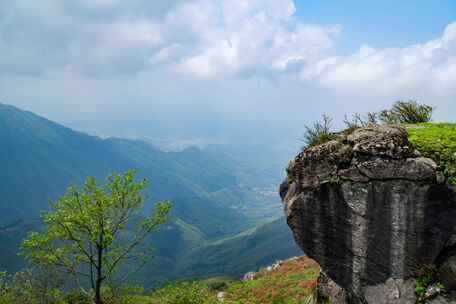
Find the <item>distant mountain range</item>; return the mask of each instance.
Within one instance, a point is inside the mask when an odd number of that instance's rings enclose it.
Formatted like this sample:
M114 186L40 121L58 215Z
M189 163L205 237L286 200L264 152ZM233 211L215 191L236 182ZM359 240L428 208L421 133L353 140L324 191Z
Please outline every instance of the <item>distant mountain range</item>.
M183 276L225 275L239 275L241 271L257 268L263 260L267 264L277 258L282 258L299 253L292 240L290 232L281 219L268 225L268 221L281 216L280 205L269 187L275 182L271 168L262 168L232 151L219 146L212 146L204 149L190 148L177 152L164 152L144 141L113 138L104 139L72 130L29 112L23 111L11 106L0 104L0 270L16 271L25 264L16 255L20 241L30 229L39 229L39 213L47 208L49 200L57 199L70 184L80 184L86 176L94 176L101 179L114 171L124 171L131 168L136 169L139 176L147 178L151 184L145 194L149 202L160 200L169 200L173 203L172 219L160 233L151 237L151 241L157 248L153 266L144 269L140 280L179 278ZM279 248L270 242L271 238L279 238L284 247ZM261 223L267 223L264 227L243 232ZM252 256L250 250L261 248L258 255ZM228 267L238 262L238 267ZM208 261L201 261L206 256Z

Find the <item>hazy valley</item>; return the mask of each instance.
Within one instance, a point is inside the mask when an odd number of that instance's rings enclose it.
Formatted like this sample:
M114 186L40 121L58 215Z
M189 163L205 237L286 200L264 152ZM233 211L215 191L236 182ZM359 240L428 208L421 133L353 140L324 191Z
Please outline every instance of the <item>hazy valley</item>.
M300 254L283 219L281 204L275 188L279 181L280 166L272 162L268 167L258 158L243 157L242 152L231 151L222 145L212 145L202 148L190 147L173 152L165 152L144 141L113 138L103 139L74 131L35 115L10 106L0 105L0 162L3 168L0 172L0 193L2 200L0 207L0 242L1 246L0 267L12 273L25 266L23 259L17 256L21 241L29 230L40 229L39 212L47 209L49 200L54 200L72 184L80 184L86 176L94 176L100 179L114 171L121 172L130 168L136 169L139 176L147 178L151 185L146 191L147 202L150 208L156 200L169 200L172 204L171 220L149 241L155 249L154 258L134 279L145 285L155 284L162 281L194 277L225 276L239 277L246 272L280 259ZM279 249L274 245L277 240L283 245ZM256 154L265 151L252 151Z

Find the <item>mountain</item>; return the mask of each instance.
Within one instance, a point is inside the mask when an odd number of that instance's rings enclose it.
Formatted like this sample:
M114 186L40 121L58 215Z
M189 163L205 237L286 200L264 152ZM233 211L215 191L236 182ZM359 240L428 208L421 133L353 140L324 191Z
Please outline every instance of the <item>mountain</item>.
M144 142L113 138L103 139L74 131L52 122L29 112L22 111L10 106L0 105L0 172L0 195L1 199L0 210L0 223L8 223L17 219L38 217L40 211L47 208L48 201L55 199L71 184L80 184L86 176L94 176L101 179L114 171L124 171L130 168L136 169L139 175L150 180L150 186L145 193L149 201L162 200L171 200L174 205L174 216L181 217L193 224L198 224L204 233L213 234L215 230L220 235L232 233L242 229L243 218L242 214L218 204L210 198L210 192L237 185L235 176L229 173L229 169L205 156L203 151L183 151L179 153L165 153ZM206 160L204 165L195 163L195 157L199 152ZM233 220L235 224L221 225L227 219ZM200 218L212 219L201 224Z
M145 193L150 208L153 202L159 200L170 200L172 204L171 220L148 240L156 247L155 256L151 263L137 278L142 282L150 283L154 280L163 280L194 276L203 276L215 273L238 276L244 271L296 253L290 232L283 222L269 222L282 214L278 197L274 189L278 179L272 176L275 169L259 168L255 163L254 151L246 152L246 159L242 159L242 149L235 150L213 145L205 149L190 147L180 151L165 152L144 141L115 138L101 138L72 130L29 112L0 103L0 268L13 272L24 266L23 260L16 255L22 239L28 231L40 229L39 213L46 209L49 201L58 198L70 184L80 185L86 176L93 176L101 180L110 173L135 169L140 177L144 177L151 183ZM285 245L279 249L274 245L274 239ZM269 223L259 229L252 229L259 223Z
M283 217L274 221L246 231L235 236L214 242L193 250L187 255L181 259L180 264L177 269L180 276L187 277L207 277L224 275L234 277L239 277L248 272L272 263L279 259L284 259L293 256L302 255L302 252L295 243L289 229Z

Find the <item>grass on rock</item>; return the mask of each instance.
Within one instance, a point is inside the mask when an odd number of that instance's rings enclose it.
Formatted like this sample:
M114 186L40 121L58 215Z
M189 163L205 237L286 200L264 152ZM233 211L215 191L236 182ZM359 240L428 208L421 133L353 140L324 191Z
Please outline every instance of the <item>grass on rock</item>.
M440 169L448 179L451 184L456 185L456 124L446 123L421 123L423 124L411 125L406 126L410 143L425 157L433 159L437 164Z

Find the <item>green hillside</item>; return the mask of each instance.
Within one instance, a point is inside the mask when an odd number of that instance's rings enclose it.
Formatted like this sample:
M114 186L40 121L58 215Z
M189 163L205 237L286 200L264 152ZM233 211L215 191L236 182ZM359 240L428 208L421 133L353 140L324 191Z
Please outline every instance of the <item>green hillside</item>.
M180 260L177 270L180 276L187 277L207 277L224 275L234 277L239 277L248 272L272 263L278 259L284 259L292 256L301 255L302 252L295 243L291 232L284 219L282 218L253 229L249 230L230 238L211 243L205 246L194 249Z
M210 191L235 186L236 178L230 174L228 168L219 168L218 163L208 159L205 166L195 164L195 157L205 158L204 151L183 151L179 153L166 153L156 149L146 143L139 141L119 139L103 139L73 131L29 112L25 112L10 106L0 105L0 164L2 168L0 172L0 225L7 225L22 220L14 229L22 232L16 235L7 234L2 236L9 245L7 250L2 250L2 255L9 256L17 251L18 236L24 234L30 227L27 223L39 217L39 212L47 207L49 200L53 200L63 193L71 183L79 184L86 176L94 176L101 179L113 171L122 171L132 168L136 169L139 175L147 178L151 185L145 194L150 202L161 199L171 200L174 206L172 215L202 232L201 238L217 238L239 232L247 227L248 222L242 214L210 199ZM166 252L166 245L160 250L167 255L171 251L187 246L180 243L176 235L167 237L174 240L173 249ZM180 225L178 235L187 234L185 225ZM13 263L4 266L11 270ZM218 175L218 180L214 181L214 175Z

